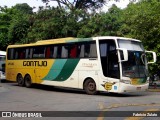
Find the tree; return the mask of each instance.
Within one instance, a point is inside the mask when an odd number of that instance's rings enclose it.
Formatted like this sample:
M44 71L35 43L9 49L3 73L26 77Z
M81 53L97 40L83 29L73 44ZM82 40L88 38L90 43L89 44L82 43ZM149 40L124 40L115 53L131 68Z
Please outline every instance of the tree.
M28 30L30 26L30 23L28 19L29 19L29 16L33 14L32 9L28 4L24 3L25 4L18 4L12 7L11 9L11 13L12 19L10 23L8 34L8 39L10 42L10 44L19 43L24 43L26 42L25 39L28 33Z
M159 10L160 2L157 0L151 0L147 1L145 0L141 0L141 1L135 4L132 3L128 5L128 6L123 12L123 24L119 32L121 33L121 35L127 36L135 38L142 40L143 43L145 47L145 49L155 51L157 54L157 60L160 59L160 52L159 54L160 48L160 39L159 41L160 35L160 23L160 8ZM155 72L159 70L160 70L160 61L157 61L156 64L150 65L150 71Z
M33 8L31 7L26 3L21 3L23 4L17 4L11 8L14 9L15 9L19 11L24 14L33 14Z
M5 50L8 43L8 36L7 36L9 29L8 30L10 23L10 22L12 18L10 14L10 10L12 9L8 8L6 7L8 6L3 6L5 7L0 7L0 46L1 44L0 48L1 50Z
M84 22L87 17L88 17L85 11L81 10L77 10L70 12L65 9L66 8L61 9L58 7L53 7L49 9L43 9L38 12L34 17L34 21L32 26L30 30L29 31L28 36L28 40L32 40L37 41L35 40L50 39L64 37L69 37L67 36L76 37L78 32L78 31L82 25L83 26L85 24Z
M109 11L105 13L102 12L98 14L96 14L92 17L90 19L86 25L82 26L82 30L81 28L79 32L78 31L78 35L79 37L83 37L100 36L117 36L119 35L118 31L122 24L120 17L122 10L116 7L118 6L114 5L109 9Z
M34 16L34 21L32 26L28 33L28 40L33 40L33 41L45 39L48 39L60 37L65 37L62 34L62 29L65 23L66 19L65 15L65 11L66 10L57 8L51 7L53 8L41 10L35 15Z
M82 10L93 9L91 10L96 9L102 7L106 2L106 0L41 0L45 3L47 3L51 1L56 1L57 2L59 7L62 8L62 6L66 6L68 9L72 11L72 10L77 9L84 9Z

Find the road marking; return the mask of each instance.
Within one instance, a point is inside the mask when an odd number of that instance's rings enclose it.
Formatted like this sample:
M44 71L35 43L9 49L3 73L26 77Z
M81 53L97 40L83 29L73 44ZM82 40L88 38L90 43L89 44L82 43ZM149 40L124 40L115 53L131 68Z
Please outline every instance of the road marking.
M103 111L100 112L98 119L97 117L97 120L104 120L104 112L108 110L109 109L106 109L103 103L99 103L99 109Z
M98 118L96 119L99 120L104 120L104 114L107 110L108 111L113 108L125 107L132 106L160 106L160 103L156 103L144 104L129 104L131 103L127 104L113 104L108 107L105 107L103 103L99 103L98 105L100 106L98 106L100 110L102 110L100 113ZM129 118L125 120L139 120L143 118L141 117L127 117ZM160 109L147 109L149 110L145 110L148 111L157 111Z

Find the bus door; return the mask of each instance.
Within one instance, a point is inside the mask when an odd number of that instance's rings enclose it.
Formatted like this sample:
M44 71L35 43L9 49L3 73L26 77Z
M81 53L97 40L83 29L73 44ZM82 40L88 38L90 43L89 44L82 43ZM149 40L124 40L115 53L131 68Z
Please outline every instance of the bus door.
M112 85L117 82L119 82L120 76L120 72L119 68L118 57L116 47L115 41L113 40L108 39L106 40L99 40L100 54L101 63L103 75L102 77L104 82L105 79L107 84L108 83ZM109 89L107 90L110 90L110 86ZM117 89L117 87L114 88Z

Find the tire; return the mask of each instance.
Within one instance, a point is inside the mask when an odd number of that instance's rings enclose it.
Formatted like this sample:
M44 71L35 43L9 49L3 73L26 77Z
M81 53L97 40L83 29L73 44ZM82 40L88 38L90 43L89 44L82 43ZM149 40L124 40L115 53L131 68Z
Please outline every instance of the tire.
M32 87L32 81L30 75L26 75L24 79L25 82L25 86L28 88Z
M24 80L21 74L18 74L17 77L17 81L18 85L23 87L25 84L24 85Z
M84 84L84 89L87 94L91 95L95 95L97 92L96 88L96 84L93 79L87 79Z

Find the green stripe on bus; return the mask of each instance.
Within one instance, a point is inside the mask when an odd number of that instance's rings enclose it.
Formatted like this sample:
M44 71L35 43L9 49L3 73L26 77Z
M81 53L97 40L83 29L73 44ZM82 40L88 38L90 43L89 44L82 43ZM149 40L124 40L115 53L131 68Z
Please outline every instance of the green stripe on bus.
M56 78L57 78L57 77L60 73L65 64L67 60L68 59L59 59L55 60L55 61L52 66L49 72L42 80L52 80Z
M56 78L52 81L64 81L68 79L71 75L75 69L80 59L68 59L61 72L57 77L58 78Z

